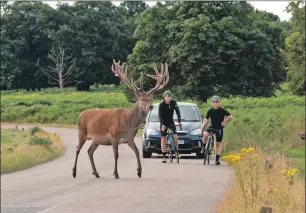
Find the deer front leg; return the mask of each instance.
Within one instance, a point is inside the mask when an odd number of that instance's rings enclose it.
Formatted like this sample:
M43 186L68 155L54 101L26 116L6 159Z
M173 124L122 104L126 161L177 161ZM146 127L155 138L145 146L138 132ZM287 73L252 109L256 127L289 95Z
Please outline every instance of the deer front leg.
M119 154L118 152L119 140L113 140L112 143L114 153L115 165L113 174L116 179L119 179L119 177L117 169L117 165Z
M139 178L141 178L142 170L142 168L140 160L139 151L136 145L134 140L130 140L128 144L129 146L134 152L136 156L137 160L137 174Z

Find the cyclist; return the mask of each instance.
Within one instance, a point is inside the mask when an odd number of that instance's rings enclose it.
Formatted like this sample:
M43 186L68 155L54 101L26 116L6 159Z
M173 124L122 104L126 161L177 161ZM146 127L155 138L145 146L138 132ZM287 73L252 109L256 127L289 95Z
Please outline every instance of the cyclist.
M208 121L209 118L211 122L211 126L209 128L220 130L216 132L216 161L216 165L220 165L220 160L219 162L221 152L222 144L221 144L223 137L223 128L226 122L227 122L232 119L232 115L225 109L221 107L220 106L221 97L215 95L212 99L212 103L213 107L208 110L202 124L202 131L203 131ZM206 131L204 131L203 138L202 140L203 142L202 154L204 151L205 146L209 133Z
M180 127L182 126L181 121L181 117L179 108L176 101L171 99L173 96L172 91L168 90L164 92L164 101L162 101L159 105L159 109L158 114L160 122L161 134L161 145L163 157L162 163L166 163L167 159L166 158L166 145L167 139L166 137L167 133L167 129L168 127L172 129L174 134L175 149L177 149L178 142L178 138L175 125L173 118L173 114L175 109L178 119L178 123ZM178 156L178 152L176 152L177 154Z

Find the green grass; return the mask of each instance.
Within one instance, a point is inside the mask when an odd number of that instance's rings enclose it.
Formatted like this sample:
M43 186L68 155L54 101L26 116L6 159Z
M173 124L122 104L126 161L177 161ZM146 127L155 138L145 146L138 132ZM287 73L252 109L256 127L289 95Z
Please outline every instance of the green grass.
M8 173L24 169L46 162L55 158L64 152L64 148L61 139L56 135L44 132L35 133L32 137L30 131L12 130L5 129L1 129L1 174ZM34 140L43 141L48 140L48 145L36 143L32 143L34 137Z
M240 98L222 99L222 105L235 116L232 121L226 125L224 141L228 142L224 152L236 150L251 144L256 144L266 151L279 150L290 156L299 164L304 163L306 159L300 160L301 156L306 156L299 150L291 149L290 151L285 147L300 146L303 141L297 138L297 130L303 131L305 124L305 98L291 95L285 88L285 92L277 91L277 97L267 98ZM12 91L1 92L1 122L35 123L65 125L72 125L76 124L78 115L82 110L90 108L112 108L131 107L132 103L128 102L120 87L108 86L94 87L92 92L76 92L75 89L68 88L62 93L57 89L47 89L40 92ZM200 109L202 116L204 116L210 105L196 102ZM195 102L190 100L176 100L179 101L186 101ZM158 102L161 100L156 100L153 102ZM299 167L304 170L304 166Z

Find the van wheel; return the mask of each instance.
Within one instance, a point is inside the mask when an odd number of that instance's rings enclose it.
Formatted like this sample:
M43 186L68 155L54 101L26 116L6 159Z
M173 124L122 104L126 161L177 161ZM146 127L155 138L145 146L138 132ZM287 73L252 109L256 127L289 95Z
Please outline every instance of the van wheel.
M151 158L152 157L152 153L150 152L146 152L148 151L143 150L143 158Z

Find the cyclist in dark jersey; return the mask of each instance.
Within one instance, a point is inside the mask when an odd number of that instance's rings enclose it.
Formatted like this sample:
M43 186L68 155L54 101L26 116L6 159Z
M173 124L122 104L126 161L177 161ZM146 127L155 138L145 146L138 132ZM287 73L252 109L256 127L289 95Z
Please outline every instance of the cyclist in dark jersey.
M216 165L220 165L220 161L219 160L221 152L222 146L221 141L222 143L223 135L223 128L226 122L227 122L232 119L232 115L225 109L221 107L220 106L220 102L221 100L219 96L213 96L212 103L213 103L213 107L208 110L206 115L203 121L202 128L202 132L204 129L203 140L202 139L203 143L202 153L203 153L207 138L209 134L208 132L204 130L205 127L208 121L209 118L211 122L211 126L208 128L216 129L214 130L219 130L216 134Z
M164 92L164 101L159 104L159 109L158 114L160 122L161 136L161 145L163 157L162 163L166 163L166 141L167 141L166 137L167 133L167 129L168 127L172 129L174 133L174 141L176 145L175 147L177 150L178 140L175 124L173 118L174 111L175 109L178 119L178 123L181 128L181 117L179 108L176 101L172 99L173 95L171 91L168 90Z

